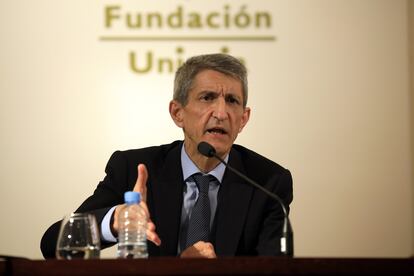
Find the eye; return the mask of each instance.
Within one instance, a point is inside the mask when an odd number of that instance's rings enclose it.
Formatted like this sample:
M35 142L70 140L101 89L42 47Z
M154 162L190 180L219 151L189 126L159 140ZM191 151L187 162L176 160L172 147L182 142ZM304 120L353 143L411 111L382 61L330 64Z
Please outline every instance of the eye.
M201 95L200 99L203 101L211 101L215 99L217 97L212 93L208 93Z
M226 101L231 104L236 104L236 105L240 104L240 101L238 99L231 95L230 95L226 97Z

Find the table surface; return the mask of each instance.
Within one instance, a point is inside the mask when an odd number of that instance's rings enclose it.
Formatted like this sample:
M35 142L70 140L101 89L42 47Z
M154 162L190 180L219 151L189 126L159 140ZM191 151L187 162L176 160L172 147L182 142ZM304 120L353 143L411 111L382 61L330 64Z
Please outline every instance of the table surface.
M405 275L414 275L414 258L300 258L278 257L224 257L216 259L183 259L171 257L157 257L155 258L130 260L110 259L84 260L34 260L15 258L7 258L0 262L0 275L212 275L237 274L252 275L265 274L288 275Z

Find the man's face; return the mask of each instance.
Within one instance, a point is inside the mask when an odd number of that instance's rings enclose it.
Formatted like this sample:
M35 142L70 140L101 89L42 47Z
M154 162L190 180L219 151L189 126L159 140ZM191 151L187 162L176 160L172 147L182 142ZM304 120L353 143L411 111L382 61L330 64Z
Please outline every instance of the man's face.
M185 137L185 146L187 151L190 156L197 154L197 146L201 141L205 141L211 144L216 150L218 155L224 157L229 151L238 134L246 124L249 118L250 112L250 108L243 108L243 100L242 85L240 81L216 71L210 70L204 70L197 74L193 82L192 87L189 92L187 104L183 106L173 100L170 105L170 112L176 124L183 129Z

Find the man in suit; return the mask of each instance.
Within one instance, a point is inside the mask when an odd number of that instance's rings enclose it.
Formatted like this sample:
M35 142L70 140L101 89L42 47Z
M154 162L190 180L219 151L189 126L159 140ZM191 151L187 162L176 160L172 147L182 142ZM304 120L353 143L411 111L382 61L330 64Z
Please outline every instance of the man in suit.
M95 215L100 226L103 248L115 244L118 228L117 216L123 204L124 191L133 190L141 192L143 196L142 206L147 212L149 219L147 234L149 256L207 257L246 255L280 255L280 239L284 216L280 204L235 175L216 159L203 156L197 149L198 144L203 141L207 142L215 148L218 155L232 166L278 195L288 207L292 200L292 180L290 172L272 161L248 149L233 143L250 118L250 108L246 106L248 93L246 67L234 57L223 54L199 55L189 59L178 69L175 76L173 100L169 103L169 112L175 124L183 130L184 140L165 145L126 151L117 151L111 156L106 168L106 177L100 182L95 191L75 212L91 212ZM197 178L198 175L208 175L208 205L207 236L189 243L188 237L194 224L191 220L192 211L196 209L198 198L202 196ZM59 225L59 221L46 230L41 242L41 251L46 258L54 257Z

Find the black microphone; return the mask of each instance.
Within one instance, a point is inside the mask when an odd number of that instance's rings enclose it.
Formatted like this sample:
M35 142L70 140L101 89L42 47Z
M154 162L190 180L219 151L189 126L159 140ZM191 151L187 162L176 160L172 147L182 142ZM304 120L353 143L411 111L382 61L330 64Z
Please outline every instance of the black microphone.
M294 253L293 238L293 233L290 222L288 214L287 209L284 204L280 197L263 187L237 170L233 168L229 165L221 158L217 155L214 147L208 143L203 141L198 144L198 151L203 155L207 157L213 157L217 159L227 167L231 171L255 187L259 189L273 199L275 199L280 205L283 211L284 215L284 222L282 231L282 235L280 240L280 244L281 254L292 257Z

